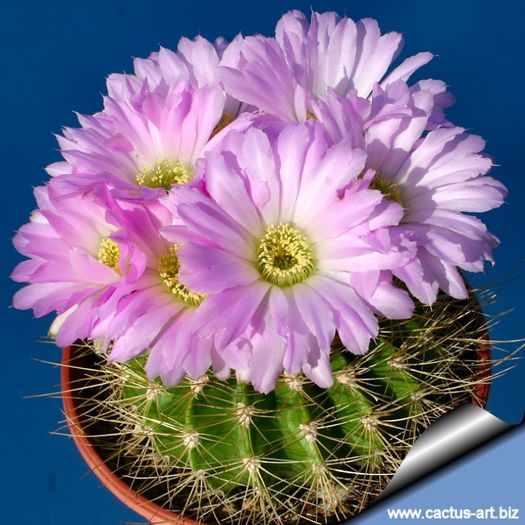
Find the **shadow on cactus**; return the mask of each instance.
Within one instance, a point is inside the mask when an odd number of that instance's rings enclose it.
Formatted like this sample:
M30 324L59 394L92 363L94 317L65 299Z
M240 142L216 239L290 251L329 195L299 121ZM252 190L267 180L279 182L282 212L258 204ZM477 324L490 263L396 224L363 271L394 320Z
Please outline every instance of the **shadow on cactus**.
M486 400L491 367L486 325L474 294L467 302L441 297L432 308L419 307L412 319L405 321L383 320L379 337L365 356L355 356L345 350L337 337L334 342L331 363L335 381L331 388L322 389L302 375L282 375L273 391L265 395L236 380L221 381L210 374L196 380L188 378L175 387L165 388L160 381L147 381L144 371L145 358L141 357L127 363L110 363L89 344L75 346L72 362L73 392L82 426L104 461L135 490L165 509L208 523L260 523L280 525L302 523L335 523L368 507L384 488L421 432L432 422L456 406L471 401L482 406Z

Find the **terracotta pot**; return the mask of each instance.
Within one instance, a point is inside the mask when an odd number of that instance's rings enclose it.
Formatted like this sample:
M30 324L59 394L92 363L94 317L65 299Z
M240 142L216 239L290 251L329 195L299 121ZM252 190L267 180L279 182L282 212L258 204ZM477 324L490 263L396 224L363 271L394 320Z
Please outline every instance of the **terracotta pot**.
M155 503L138 494L109 468L101 457L82 428L77 410L77 401L72 394L75 388L75 378L80 374L74 363L74 347L68 347L63 350L61 373L61 386L64 411L71 435L84 459L90 468L104 485L122 502L151 523L169 525L199 525L196 521L186 518L182 518L172 512L165 510Z
M119 500L150 522L159 525L204 525L189 518L182 518L140 495L115 474L105 463L82 428L77 408L77 399L70 393L74 392L76 382L82 374L75 363L75 347L66 347L63 352L61 375L61 382L64 410L71 434L81 454L91 469L99 479ZM489 343L481 345L478 351L479 360L483 363L479 372L480 380L485 379L489 376L491 367L491 353ZM489 395L490 383L480 382L475 391L472 402L478 406L485 407ZM488 335L483 339L488 339Z

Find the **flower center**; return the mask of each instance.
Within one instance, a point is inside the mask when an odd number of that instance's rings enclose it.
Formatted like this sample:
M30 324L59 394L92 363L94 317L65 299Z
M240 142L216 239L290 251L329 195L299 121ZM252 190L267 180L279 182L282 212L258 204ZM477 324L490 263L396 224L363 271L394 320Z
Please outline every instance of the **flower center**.
M219 133L231 123L235 120L235 116L230 113L226 112L224 112L220 120L215 127L212 132L210 138L211 138L218 134Z
M99 247L97 255L97 260L102 263L114 270L120 274L120 270L118 264L120 256L120 249L117 243L109 238L105 236L102 240Z
M287 287L302 282L311 276L315 270L316 263L312 246L308 239L299 231L288 223L282 223L268 227L258 246L256 266L258 271L265 280L280 287Z
M179 282L178 278L180 269L180 263L177 254L178 245L171 245L165 254L160 257L159 261L158 270L161 280L164 285L173 295L177 300L190 307L196 307L200 305L205 298L205 295L195 293L189 290L186 286Z
M400 186L396 184L389 179L378 173L374 176L369 187L371 189L377 190L381 192L387 200L400 204L404 208L406 208L405 204L405 200Z
M317 121L319 120L315 113L308 109L306 119L309 120L313 120Z
M153 166L141 169L136 178L137 183L141 186L146 186L152 188L163 188L167 191L175 184L187 184L193 177L193 170L191 166L181 162L164 159L164 160L155 159Z

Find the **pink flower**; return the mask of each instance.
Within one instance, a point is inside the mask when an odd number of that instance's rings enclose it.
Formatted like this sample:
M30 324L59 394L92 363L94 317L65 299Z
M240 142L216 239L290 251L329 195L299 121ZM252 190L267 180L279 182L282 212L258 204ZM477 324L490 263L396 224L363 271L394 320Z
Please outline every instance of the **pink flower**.
M48 166L48 171L51 175L57 177L61 184L72 191L85 191L103 181L120 198L139 201L159 198L174 184L186 184L199 178L195 165L223 115L225 96L220 86L211 84L196 89L187 82L182 80L174 83L161 82L152 90L145 80L139 92L131 99L104 97L104 111L92 116L79 116L81 129L64 128L64 136L58 138L64 160Z
M120 214L120 230L111 237L131 255L130 261L138 271L125 275L113 300L105 306L101 319L93 331L93 336L110 349L109 360L125 362L147 351L149 355L146 366L147 376L152 379L160 375L165 385L170 386L180 382L186 373L197 380L212 366L220 377L229 376L229 370L216 352L212 340L194 336L196 314L205 297L192 291L179 281L180 263L178 253L178 246L167 241L161 235L162 228L172 224L171 214L158 208L152 213L148 204L130 206Z
M92 195L70 197L64 198L52 183L47 186L36 188L35 193L39 208L31 215L31 222L21 227L14 239L14 245L18 251L29 258L18 265L11 276L15 281L31 283L15 294L13 301L15 308L33 310L35 316L40 317L54 311L63 317L55 339L60 346L71 344L77 340L91 337L93 328L96 323L102 306L112 296L122 277L120 269L128 266L127 255L111 237L117 228L106 203L97 199Z
M32 309L38 318L54 311L59 315L52 328L58 346L66 346L80 339L93 339L106 348L111 347L110 360L126 361L149 350L150 354L146 368L149 378L161 376L166 385L177 384L187 373L197 379L212 365L219 376L226 377L229 371L209 340L203 340L193 335L195 311L204 298L178 282L179 265L176 247L161 237L161 229L172 223L172 216L167 210L154 202L147 206L138 204L120 204L98 187L97 192L84 195L63 195L53 179L50 184L35 191L39 207L32 215L31 222L21 228L14 240L15 248L30 258L15 267L12 277L15 281L31 283L15 295L13 303L17 309Z
M319 385L328 386L333 381L329 361L330 346L337 330L346 348L355 353L366 353L370 339L378 333L378 323L370 307L397 317L410 317L413 305L407 294L393 286L380 272L406 264L411 255L399 251L393 246L386 227L397 224L402 210L398 205L387 203L378 191L368 190L359 177L364 167L365 155L361 150L352 150L346 141L332 146L318 122L287 126L273 141L261 130L251 129L243 133L230 132L227 148L220 152L209 152L205 158L206 187L209 197L195 189L175 187L165 200L167 204L173 206L185 225L168 228L164 237L182 245L178 252L181 264L179 280L194 291L208 296L198 311L198 332L203 338L212 337L222 358L243 377L248 378L259 391L269 392L283 367L289 374L302 371ZM370 276L370 285L361 289L366 292L366 300L350 285L353 272L365 280Z
M376 87L370 102L354 96L343 99L333 92L316 105L316 114L334 141L349 140L353 147L365 148L367 154L366 167L371 170L369 174L371 187L380 190L386 198L401 205L404 210L399 226L391 229L391 234L411 239L417 245L417 256L404 267L395 269L393 273L405 283L413 295L423 302L430 305L435 301L440 288L455 298L466 298L468 294L464 281L457 268L476 272L483 271L484 261L492 261L491 250L499 243L479 219L463 212L484 212L502 205L507 191L501 183L486 175L492 164L489 158L481 154L485 143L481 138L467 133L462 128L450 127L425 131L435 126L429 124L436 115L434 83L416 90L411 89L401 80L384 89Z
M175 51L162 47L156 52L151 53L147 59L138 58L134 59L134 75L122 74L110 74L107 84L109 96L114 99L123 100L129 100L135 98L141 91L145 83L151 91L155 91L162 85L178 84L181 80L187 82L194 88L200 88L212 85L220 85L219 74L219 64L235 66L239 60L238 41L234 40L230 45L222 38L216 39L213 43L198 35L195 39L181 38ZM223 112L231 117L236 117L245 109L245 105L227 94Z
M335 12L312 13L311 22L300 11L291 11L283 16L277 25L275 40L258 35L249 37L235 43L239 50L237 64L222 64L221 75L225 88L231 95L268 113L287 121L305 121L310 115L314 101L323 97L331 90L344 97L352 91L366 99L378 83L385 87L400 79L406 80L420 67L432 59L432 53L420 53L407 59L387 75L388 70L402 48L402 35L393 32L382 35L375 20L365 19L355 22L348 18L340 18Z

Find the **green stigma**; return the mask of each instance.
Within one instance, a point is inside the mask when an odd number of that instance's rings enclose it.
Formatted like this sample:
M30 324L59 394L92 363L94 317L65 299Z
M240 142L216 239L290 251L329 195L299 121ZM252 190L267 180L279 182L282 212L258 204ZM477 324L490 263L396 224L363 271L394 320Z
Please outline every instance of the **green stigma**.
M141 186L146 186L152 188L164 188L167 192L174 184L187 184L193 177L193 170L191 166L181 162L164 159L164 160L155 159L153 166L141 169L136 178L137 183Z
M114 270L120 274L120 270L118 265L120 256L120 249L117 243L106 236L101 242L96 256L98 261Z
M308 239L299 231L288 223L282 223L268 227L258 246L256 266L258 271L265 280L280 287L288 287L299 283L307 279L314 273L316 264L313 249Z
M380 191L384 196L388 200L399 204L405 209L405 200L400 186L396 184L389 179L377 173L374 177L369 187L372 189Z
M178 301L190 307L196 307L200 305L205 298L205 295L195 293L189 290L186 286L179 282L178 278L180 270L180 263L177 254L178 245L172 245L164 255L160 257L158 268L159 275L163 284L172 294Z

